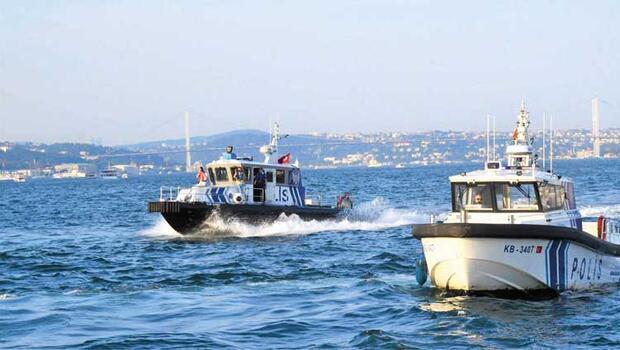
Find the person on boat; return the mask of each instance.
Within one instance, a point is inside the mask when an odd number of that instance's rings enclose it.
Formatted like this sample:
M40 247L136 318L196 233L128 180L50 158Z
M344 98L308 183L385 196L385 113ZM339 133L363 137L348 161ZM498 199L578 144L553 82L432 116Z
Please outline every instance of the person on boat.
M237 159L237 155L233 152L233 146L230 146L230 145L226 147L226 150L224 154L223 152L222 158L227 160L236 159Z
M246 180L244 168L240 166L240 167L235 168L234 171L233 176L235 180L239 182L243 182Z
M254 201L257 202L264 202L265 194L265 188L266 178L264 170L261 167L256 173L254 177L253 186L254 184Z
M204 186L207 180L207 176L203 167L201 165L198 172L198 173L196 176L197 179L199 184Z
M482 197L480 194L476 194L474 198L474 204L481 205L483 204Z
M340 208L352 209L353 207L353 203L351 198L349 192L345 192L344 194L338 197L337 207Z

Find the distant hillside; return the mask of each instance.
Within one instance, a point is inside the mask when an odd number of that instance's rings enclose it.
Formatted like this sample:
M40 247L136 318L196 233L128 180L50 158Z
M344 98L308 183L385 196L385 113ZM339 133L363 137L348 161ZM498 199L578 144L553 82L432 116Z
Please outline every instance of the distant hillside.
M194 161L208 162L218 158L224 150L226 146L231 145L235 147L235 152L240 155L253 156L257 159L263 159L259 152L259 147L269 143L269 133L258 130L238 130L206 136L196 136L191 138L192 156ZM322 161L321 144L335 141L324 137L306 135L290 135L280 141L280 152L291 152L294 159L298 159L304 163ZM121 146L136 152L162 152L165 162L176 163L183 163L185 159L184 149L185 139L174 139L126 145ZM305 145L310 144L317 146L290 146L301 144Z
M163 165L163 159L159 155L102 158L95 160L88 160L85 156L92 155L110 155L128 153L132 151L125 148L107 147L89 144L77 143L63 143L49 144L21 143L14 144L10 143L0 143L3 146L0 152L0 170L32 169L49 167L63 163L94 163L100 168L107 166L108 163L115 164L126 164L132 162L160 165Z
M225 145L232 142L234 144L263 144L269 140L269 133L258 130L247 129L245 130L238 130L206 136L195 136L190 138L191 145L198 144ZM172 139L166 140L145 142L133 144L122 145L118 147L134 150L149 150L158 149L162 147L167 147L172 148L177 147L182 148L185 144L185 139L181 138L179 139Z

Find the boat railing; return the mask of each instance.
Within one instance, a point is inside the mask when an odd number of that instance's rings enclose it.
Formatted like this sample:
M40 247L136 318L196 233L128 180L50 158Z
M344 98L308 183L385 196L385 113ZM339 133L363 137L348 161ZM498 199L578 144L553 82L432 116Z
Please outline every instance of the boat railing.
M160 201L169 201L176 200L177 197L180 190L180 187L168 186L161 186L160 189Z
M307 195L305 196L304 205L311 206L321 206L323 197L321 194L317 194L319 195L311 195L313 196Z

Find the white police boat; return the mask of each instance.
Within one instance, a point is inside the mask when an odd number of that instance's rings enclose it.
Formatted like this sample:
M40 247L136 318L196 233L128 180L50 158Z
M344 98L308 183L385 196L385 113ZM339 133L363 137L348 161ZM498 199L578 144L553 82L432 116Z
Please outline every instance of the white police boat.
M178 233L190 233L208 224L213 215L223 220L236 219L251 223L260 223L274 221L283 215L296 215L305 220L320 220L338 217L343 210L352 208L353 204L348 192L338 198L337 203L333 205L322 205L320 201L307 196L299 165L290 164L290 153L278 157L279 126L276 122L273 128L270 145L261 146L260 151L266 157L262 163L249 158L238 158L229 146L221 158L206 165L204 175L199 173L200 182L190 188L179 188L161 187L159 201L148 202L148 212L159 212Z
M424 284L429 276L431 284L437 288L466 294L523 295L527 297L557 295L560 291L584 289L599 285L620 282L620 223L603 217L583 218L577 209L573 181L537 166L537 157L532 154L532 141L528 138L529 114L522 103L512 144L506 147L507 164L497 161L486 161L485 169L450 177L452 193L452 211L443 222L414 225L413 236L422 242L424 258L418 261L416 275L418 282Z

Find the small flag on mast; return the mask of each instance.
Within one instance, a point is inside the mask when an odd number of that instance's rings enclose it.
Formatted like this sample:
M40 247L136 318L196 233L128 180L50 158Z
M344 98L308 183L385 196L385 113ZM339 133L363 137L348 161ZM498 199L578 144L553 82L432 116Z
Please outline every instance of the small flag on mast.
M290 160L290 152L286 154L279 158L278 159L278 164L288 164Z

